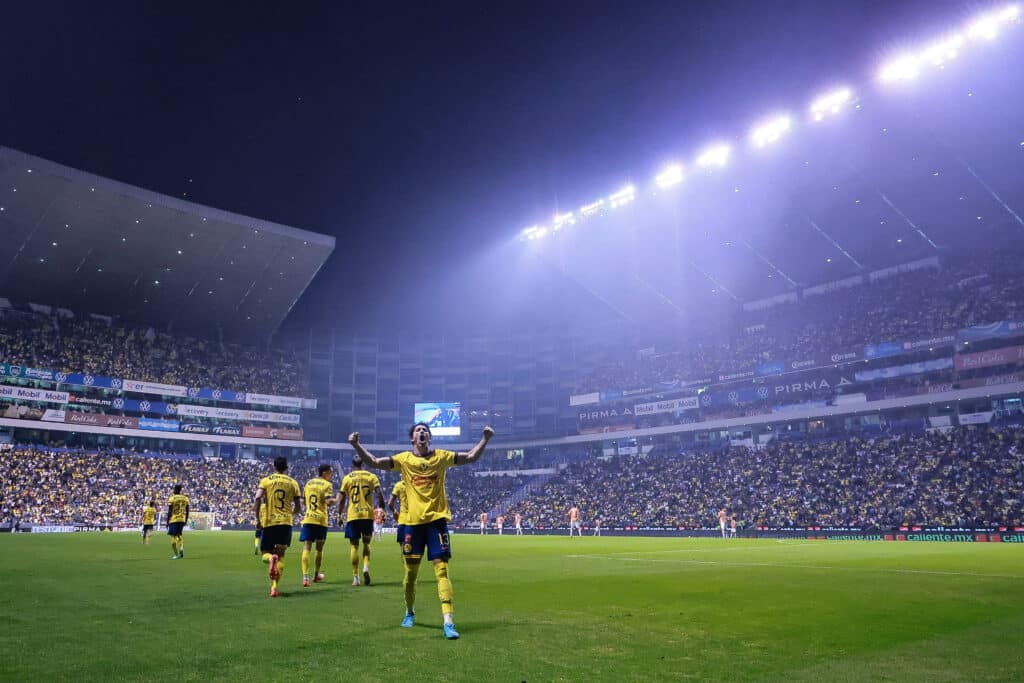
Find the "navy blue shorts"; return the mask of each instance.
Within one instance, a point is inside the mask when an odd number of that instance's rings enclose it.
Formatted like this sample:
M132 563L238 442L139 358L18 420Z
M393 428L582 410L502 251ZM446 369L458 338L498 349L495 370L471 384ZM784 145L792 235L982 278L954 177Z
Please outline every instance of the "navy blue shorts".
M143 526L143 533L149 532L150 531L154 528L154 524L146 524L144 525Z
M370 519L354 520L346 523L345 528L345 536L350 542L357 543L361 537L371 537L373 533L373 521Z
M309 524L302 524L300 532L300 542L313 541L325 541L327 537L328 526Z
M287 547L291 545L292 535L292 527L289 525L276 525L263 528L260 547L263 552L274 553L277 546L283 546Z
M404 544L404 538L406 526L407 525L399 524L397 526L397 537L396 539L399 544Z
M431 561L439 559L447 561L451 556L451 549L447 524L447 520L441 519L427 524L403 526L404 534L402 549L403 557L418 558L423 557L424 547L427 551L427 559Z
M174 523L169 523L167 529L167 535L172 536L178 536L182 535L185 524L184 522L176 522Z
M260 528L255 530L255 538L259 539L262 535L262 529Z

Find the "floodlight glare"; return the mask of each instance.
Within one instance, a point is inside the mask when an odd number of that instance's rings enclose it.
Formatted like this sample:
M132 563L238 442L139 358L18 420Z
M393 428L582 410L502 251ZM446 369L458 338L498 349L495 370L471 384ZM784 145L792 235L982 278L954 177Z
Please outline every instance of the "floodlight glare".
M916 55L907 54L897 58L883 66L878 77L884 82L890 82L909 81L914 79L918 76L920 69L920 58Z
M608 199L613 208L624 205L633 201L635 198L636 191L634 185L628 185L609 196Z
M787 115L779 115L754 127L751 132L751 139L754 145L762 148L771 143L776 141L786 132L792 127L792 119Z
M813 120L817 121L821 121L827 116L831 114L838 114L846 105L850 103L853 97L852 89L846 87L842 87L828 92L820 96L813 101L810 106L810 110Z
M555 214L552 224L552 228L555 232L568 225L574 225L576 221L574 214L570 212L563 214Z
M1019 19L1021 15L1020 5L1014 4L1006 7L999 12L998 19L1004 23L1010 23Z
M998 36L999 18L993 14L988 14L980 17L971 24L968 29L968 36L973 39L977 40L979 39L992 40Z
M592 203L581 207L580 206L579 212L584 218L598 213L604 206L604 199L600 199Z
M539 239L543 237L547 234L547 228L542 226L532 226L524 229L520 234L520 241L533 240Z
M947 61L954 59L958 56L959 52L965 41L964 37L959 34L955 34L944 39L932 44L921 53L921 60L932 64L939 67Z
M721 167L727 163L730 155L731 149L728 144L718 144L707 148L700 153L696 161L697 165L702 168Z
M683 168L681 164L670 164L664 168L660 174L656 178L656 182L659 187L663 189L676 185L682 182L683 178Z

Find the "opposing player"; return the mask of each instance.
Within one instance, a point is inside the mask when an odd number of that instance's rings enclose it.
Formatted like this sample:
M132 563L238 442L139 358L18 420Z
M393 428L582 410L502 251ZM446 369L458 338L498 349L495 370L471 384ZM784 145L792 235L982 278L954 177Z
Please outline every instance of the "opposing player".
M735 514L730 515L730 538L735 538L737 529L737 522Z
M173 487L173 494L168 500L168 525L167 534L171 537L172 553L172 559L180 559L184 557L183 542L183 530L189 518L190 512L190 503L189 498L181 493L182 485L178 484Z
M498 515L496 519L496 528L499 535L503 535L503 531L504 523L505 519L503 515Z
M150 538L156 522L156 515L155 500L151 500L143 509L142 518L142 545L150 545Z
M383 538L383 529L385 518L385 510L379 506L374 508L373 512L374 516L374 530L373 528L374 537L379 540Z
M479 517L480 529L480 535L485 535L489 520L488 513L482 512Z
M726 538L727 520L727 514L725 508L719 510L717 514L720 526L722 538Z
M401 549L404 538L404 528L407 522L406 519L408 507L407 496L406 492L407 488L404 480L399 480L393 487L387 505L392 514L397 526L397 540ZM399 508L396 512L395 503L399 502Z
M309 557L314 543L316 548L314 582L320 582L325 579L321 570L324 546L328 528L328 509L336 503L336 499L333 495L333 468L327 464L321 464L318 468L318 476L308 481L305 485L303 492L306 510L300 532L300 540L303 544L301 560L304 587L310 587Z
M284 569L284 558L292 538L292 526L295 515L301 512L301 495L298 483L286 474L288 467L287 458L278 456L274 461L275 473L261 479L254 500L254 512L257 528L262 529L261 540L262 560L269 565L269 577L271 581L270 597L279 597L279 582ZM266 505L266 526L260 519L260 505Z
M580 510L575 504L568 510L569 522L569 536L572 537L575 529L577 536L582 536L582 531L580 523Z
M514 521L515 525L516 535L519 536L523 535L522 521L522 517L520 513L516 513L514 516Z
M373 531L373 497L375 493L378 506L383 508L384 502L378 477L374 474L364 470L362 458L357 455L352 458L352 471L344 477L341 483L341 492L339 500L339 521L343 510L347 506L345 533L350 542L350 557L353 575L352 586L360 586L359 569L359 543L361 538L363 545L362 555L363 561L362 585L371 585L371 580L369 571L370 547Z
M408 430L413 449L390 457L376 458L360 444L358 431L349 435L349 442L368 466L387 470L398 469L406 486L408 508L403 545L405 572L403 584L405 590L406 612L401 625L407 628L414 627L416 582L424 550L429 561L433 563L443 619L443 632L446 639L457 639L459 634L454 625L453 610L453 589L448 574L448 562L452 556L447 524L451 517L445 490L446 471L449 467L475 463L481 458L489 441L495 433L490 426L484 428L481 439L468 452L460 453L432 448L430 427L424 423L418 423Z
M594 525L593 536L601 536L601 522L600 518L595 518Z

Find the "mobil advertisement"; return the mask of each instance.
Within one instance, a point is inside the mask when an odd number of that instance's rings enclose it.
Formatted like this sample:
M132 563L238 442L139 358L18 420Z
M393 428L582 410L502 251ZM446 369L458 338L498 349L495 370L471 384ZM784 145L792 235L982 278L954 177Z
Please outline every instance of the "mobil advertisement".
M699 408L699 399L695 396L672 399L664 401L636 404L633 411L635 416L642 416L666 413L676 413L688 410L693 410Z

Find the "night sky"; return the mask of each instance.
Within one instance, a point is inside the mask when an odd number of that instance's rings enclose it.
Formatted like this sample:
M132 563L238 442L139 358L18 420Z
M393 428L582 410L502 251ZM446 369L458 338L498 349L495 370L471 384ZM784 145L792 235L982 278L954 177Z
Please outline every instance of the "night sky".
M524 226L605 193L631 177L648 178L665 160L691 152L715 136L734 134L777 106L803 102L840 79L863 80L905 42L955 25L985 6L975 3L803 1L785 2L315 3L39 2L8 4L0 30L1 143L57 162L199 203L337 236L338 248L293 314L293 322L335 321L350 326L390 329L407 321L411 302L439 296L431 288L447 273L498 254ZM464 311L469 317L491 315L482 303Z

